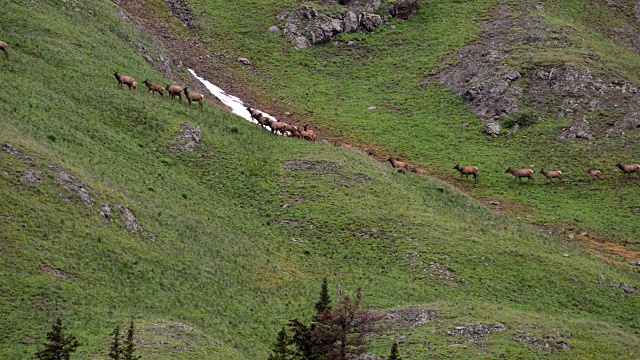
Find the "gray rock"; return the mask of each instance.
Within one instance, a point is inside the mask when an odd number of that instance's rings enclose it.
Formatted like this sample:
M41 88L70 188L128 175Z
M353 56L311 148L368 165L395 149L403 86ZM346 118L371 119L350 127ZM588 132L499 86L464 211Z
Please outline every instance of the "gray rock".
M119 215L120 217L125 223L127 227L128 228L134 231L143 231L142 227L138 222L135 216L131 210L121 205L116 205L116 207L119 211Z
M108 219L112 219L111 209L110 208L108 204L103 204L101 210L100 215L105 218Z
M280 34L281 31L279 27L274 25L268 28L268 32L273 35L277 35Z
M487 123L486 127L485 125L484 133L495 138L499 135L502 129L501 125L496 123Z
M34 167L31 167L25 172L21 178L21 181L26 182L32 185L37 185L42 184L43 180L43 176L41 172L41 171Z
M71 192L75 193L80 199L82 201L91 207L95 204L95 200L92 198L91 193L87 187L83 184L73 175L62 170L59 166L55 165L50 165L50 167L57 175L57 184L64 189Z
M394 17L400 18L405 20L409 19L416 14L420 7L418 0L395 0L394 4L389 8L389 13Z
M345 15L344 20L344 32L347 33L354 33L358 31L359 23L359 15L356 11L352 10L351 10Z
M297 36L292 42L294 46L298 49L304 49L309 47L310 46L309 42L307 38L303 36Z
M246 58L240 57L242 58L238 58L237 61L245 65L250 66L253 64Z
M375 14L371 14L365 13L366 14L362 14L361 18L360 23L361 26L368 31L374 31L381 27L383 23L382 19L379 15Z

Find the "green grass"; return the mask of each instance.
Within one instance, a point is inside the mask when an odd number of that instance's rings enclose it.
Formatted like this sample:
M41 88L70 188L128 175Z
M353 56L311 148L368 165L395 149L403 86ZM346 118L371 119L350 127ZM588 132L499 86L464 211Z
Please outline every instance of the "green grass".
M260 76L243 69L238 70L255 88L264 103L290 111L319 128L327 129L336 140L386 153L425 167L434 174L480 198L516 204L532 222L553 224L557 230L586 231L597 239L622 245L634 251L640 251L640 222L632 220L638 215L635 200L640 194L638 181L624 181L614 164L618 162L637 162L638 134L632 131L622 138L599 138L593 141L558 141L557 136L569 122L551 116L510 139L491 140L481 134L482 124L468 110L460 98L439 84L421 85L428 76L438 73L443 67L443 60L455 56L462 45L475 43L480 33L479 22L490 19L493 6L506 2L497 0L467 1L438 0L425 3L417 16L407 22L391 20L396 29L386 26L376 33L342 35L337 42L354 41L353 50L344 50L332 43L296 52L282 36L269 35L266 28L278 22L276 15L295 8L298 2L261 0L258 7L253 3L200 0L190 2L205 28L216 34L215 47L250 59L260 71ZM634 27L634 20L602 2L576 1L545 1L544 26L554 34L563 29L568 33L569 43L511 47L511 65L524 71L541 66L559 66L568 63L589 67L597 76L622 78L637 85L640 57L608 38L614 27L623 25ZM563 170L567 175L567 183L563 186L515 186L504 172L507 167L530 167ZM482 179L477 187L455 182L452 168L456 163L479 166ZM607 177L604 183L591 186L585 171L590 166L601 168ZM516 7L521 2L509 2ZM377 111L367 110L376 105ZM532 6L528 11L538 13Z
M522 358L627 358L640 350L638 321L639 298L610 285L619 282L640 289L637 273L610 265L559 239L543 235L531 226L495 213L446 184L434 179L399 173L364 155L323 145L274 136L207 103L203 110L148 95L142 87L137 93L119 89L112 75L114 68L139 80L167 81L141 58L131 40L155 50L147 37L120 19L116 6L107 1L86 0L78 13L68 3L8 3L0 21L0 32L11 48L11 61L2 63L0 90L0 142L22 149L30 161L0 151L0 358L19 359L33 355L52 321L61 316L84 344L76 358L106 359L110 331L134 315L142 342L138 346L145 359L263 359L277 331L289 317L309 318L322 278L328 276L333 299L339 288L351 293L362 284L371 306L381 310L420 306L440 310L439 321L410 331L395 331L382 335L373 348L377 354L387 355L393 338L404 334L410 340L400 349L406 359L421 359L428 356L454 358L503 356ZM507 331L489 336L485 355L477 355L472 346L451 347L445 330L477 322L507 324ZM572 349L551 355L511 339L521 327L538 338L560 331ZM204 141L194 153L180 153L169 149L184 122L203 127ZM57 184L54 164L73 174L91 191L97 205L89 206ZM110 222L99 215L101 204L109 204L115 214L117 203L132 210L145 232L133 232L116 216ZM429 270L431 261L453 271L459 286L448 286ZM30 185L20 180L26 170L35 166L43 173L42 185ZM319 169L302 171L294 165L300 160L314 161ZM538 193L548 187L513 186L513 191ZM43 273L44 268L61 270L71 277L67 280ZM425 90L445 99L451 94L435 86ZM488 157L502 150L488 145L478 153ZM442 113L451 106L429 102L434 111ZM402 143L386 133L379 141ZM468 119L463 106L459 103L452 108ZM188 332L177 322L195 329Z

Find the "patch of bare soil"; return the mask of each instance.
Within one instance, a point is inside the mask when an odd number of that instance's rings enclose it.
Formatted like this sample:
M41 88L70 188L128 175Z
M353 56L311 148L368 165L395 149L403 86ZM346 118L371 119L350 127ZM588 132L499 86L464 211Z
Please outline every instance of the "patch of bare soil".
M430 262L429 264L425 264L421 259L421 255L417 253L414 253L403 256L410 261L409 266L411 268L423 272L428 273L432 276L438 278L439 281L446 285L451 286L458 286L462 284L456 280L456 273L452 270L443 265L436 262Z

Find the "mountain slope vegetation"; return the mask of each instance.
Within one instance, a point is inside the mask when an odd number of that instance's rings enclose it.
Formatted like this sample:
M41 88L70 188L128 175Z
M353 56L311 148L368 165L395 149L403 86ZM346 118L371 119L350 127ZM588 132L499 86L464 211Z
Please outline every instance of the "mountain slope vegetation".
M352 293L361 284L369 305L385 314L388 330L374 339L371 352L385 357L392 343L400 340L402 358L632 358L640 349L638 317L640 279L633 269L617 266L517 219L501 215L440 180L397 171L361 153L296 139L276 137L208 102L203 109L146 93L142 79L165 85L173 80L196 88L183 65L161 72L147 61L166 57L170 51L113 3L102 0L78 2L8 2L0 20L0 35L9 44L10 58L0 69L0 358L29 358L37 351L50 324L60 316L84 345L78 349L77 358L107 359L110 332L133 317L137 325L137 346L145 359L265 359L277 332L289 318L311 318L322 278L328 277L331 294ZM312 107L308 101L314 91L318 114L324 110L321 73L308 82L310 95L300 97L300 107ZM138 91L118 88L113 70L137 79ZM482 16L478 2L451 2L463 14ZM359 129L382 145L393 142L391 133L375 139L355 115L350 129ZM456 99L449 90L430 84L435 97L429 103L438 108L436 99ZM183 142L198 126L203 136L192 151L185 150ZM272 15L293 2L263 2ZM460 100L452 108L463 119L474 119ZM472 25L468 37L448 46L446 54L474 38ZM537 194L548 188L522 187L512 191ZM327 49L291 54L299 60ZM162 14L168 11L160 1L147 2ZM351 98L354 109L371 103ZM244 35L254 32L248 17ZM242 45L242 40L227 38L228 44ZM176 63L189 61L175 52ZM486 142L471 132L467 138ZM486 144L486 154L498 153ZM245 2L227 2L240 8Z

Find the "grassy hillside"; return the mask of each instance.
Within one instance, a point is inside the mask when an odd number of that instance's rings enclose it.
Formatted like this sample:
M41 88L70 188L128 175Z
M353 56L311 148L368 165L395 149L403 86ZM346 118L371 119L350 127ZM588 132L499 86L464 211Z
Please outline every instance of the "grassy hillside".
M141 84L137 93L118 88L112 71L163 84L168 81L141 58L135 44L155 53L151 39L122 19L116 6L107 1L7 3L0 20L0 34L10 47L10 60L0 64L0 145L0 170L0 358L24 359L38 350L48 326L60 316L84 344L76 358L106 359L108 336L114 326L136 317L141 355L155 359L264 359L279 327L290 317L309 318L322 277L328 277L334 300L339 288L351 293L360 284L370 296L368 303L381 311L405 311L407 315L376 340L372 352L386 356L391 343L400 339L404 359L443 358L632 358L640 349L638 317L640 280L634 271L609 265L575 246L492 211L441 181L399 172L356 152L274 136L207 103L203 110L147 94ZM194 152L175 151L176 135L182 134L185 123L201 127L204 138ZM436 316L416 327L421 314L430 311ZM101 215L105 203L110 207L111 220ZM456 327L489 329L457 333ZM125 214L134 214L138 227Z
M567 64L588 68L598 76L637 85L640 57L616 38L616 29L636 30L632 1L544 1L532 2L439 0L425 3L417 16L409 21L390 20L390 25L375 33L342 35L332 43L298 51L282 36L267 34L270 25L285 25L275 17L294 9L300 4L295 1L232 2L213 0L189 1L203 35L193 36L186 29L182 34L164 31L169 36L206 39L207 50L225 55L220 59L199 58L198 62L215 74L221 63L227 64L240 56L249 58L255 67L229 66L245 81L242 86L252 88L264 107L292 112L299 122L311 122L334 142L347 142L381 155L393 155L425 167L435 175L481 199L502 202L501 210L548 228L565 236L588 232L587 242L606 243L613 253L613 258L627 263L638 260L640 225L636 200L640 194L639 181L624 181L615 163L638 163L638 131L628 131L625 136L612 137L600 136L593 140L558 140L559 133L573 122L554 114L558 99L533 99L549 102L552 114L539 114L542 120L509 138L491 139L481 134L484 125L469 111L460 97L436 81L425 81L445 68L448 59L455 59L461 46L479 42L482 21L492 21L496 5L510 5L517 19L532 15L540 18L539 30L549 32L549 41L540 45L516 44L499 50L509 53L508 65L524 74L539 68L563 67ZM507 167L524 168L533 165L536 173L541 169L561 169L567 179L561 186L546 186L540 173L537 186L517 186L504 171ZM479 166L483 180L477 186L457 181L451 168L457 163ZM590 166L603 170L606 182L591 184L585 170ZM621 110L610 106L593 120L595 124L604 123ZM171 19L171 12L157 0L153 6L164 19ZM524 37L530 29L513 27L513 34Z

